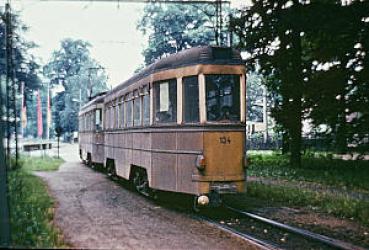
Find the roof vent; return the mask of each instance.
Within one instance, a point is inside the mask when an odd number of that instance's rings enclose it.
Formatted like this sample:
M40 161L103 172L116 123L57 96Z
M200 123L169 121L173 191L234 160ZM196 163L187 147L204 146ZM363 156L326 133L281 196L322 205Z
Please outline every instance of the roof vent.
M223 60L232 59L233 55L232 50L231 48L213 47L212 46L212 51L213 59L218 59Z

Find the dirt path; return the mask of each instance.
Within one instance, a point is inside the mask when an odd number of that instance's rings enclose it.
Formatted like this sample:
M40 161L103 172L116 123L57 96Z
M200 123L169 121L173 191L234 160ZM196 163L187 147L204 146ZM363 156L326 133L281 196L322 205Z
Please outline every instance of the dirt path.
M82 165L78 158L76 145L68 145L61 148L61 155L66 161L57 172L40 172L36 174L42 177L48 184L51 193L57 201L57 206L55 212L55 221L57 225L63 232L65 238L74 248L103 249L224 249L256 249L245 242L209 225L192 219L188 216L162 207L126 189L111 181L104 175L94 171Z

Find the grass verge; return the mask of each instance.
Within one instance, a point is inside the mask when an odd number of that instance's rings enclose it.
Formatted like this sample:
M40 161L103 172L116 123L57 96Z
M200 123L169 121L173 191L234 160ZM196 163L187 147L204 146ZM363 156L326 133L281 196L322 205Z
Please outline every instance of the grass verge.
M273 203L283 203L283 205L305 207L317 211L323 212L344 218L354 219L365 225L369 225L369 202L367 201L353 199L349 197L341 197L333 196L327 193L317 192L290 187L286 187L267 185L260 183L253 182L248 184L248 189L247 194L251 197L256 197L260 199L269 201Z
M303 156L302 161L302 165L299 169L289 165L289 161L288 156L280 155L274 153L262 154L253 153L249 154L251 161L248 171L248 176L262 177L266 182L253 181L247 183L248 189L247 196L280 204L284 206L306 207L315 211L323 212L334 215L341 218L349 218L368 226L369 224L369 200L362 198L356 194L363 194L367 197L369 190L369 182L366 180L369 175L369 161L361 160L349 160L333 159L329 154L325 155L312 154Z
M39 171L56 170L63 161L59 159L48 157L22 157L19 162L20 168L10 171L8 175L9 195L9 204L11 228L11 239L12 247L29 248L48 248L65 247L60 233L53 224L54 208L54 200L49 196L46 184L38 177L32 174L32 171Z
M248 171L250 176L255 176L277 178L289 180L314 182L331 186L347 189L365 191L369 191L369 182L366 180L369 175L369 161L361 160L350 160L332 159L329 154L328 156L321 155L317 156L307 155L303 156L302 161L302 166L299 168L289 166L288 156L273 154L264 155L250 154L251 163Z

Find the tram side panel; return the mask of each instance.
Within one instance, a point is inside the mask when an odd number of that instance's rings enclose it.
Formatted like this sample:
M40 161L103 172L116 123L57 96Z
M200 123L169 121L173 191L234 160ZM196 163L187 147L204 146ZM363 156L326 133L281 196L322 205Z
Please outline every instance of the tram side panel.
M201 189L202 184L196 181L193 181L192 176L200 174L198 170L195 165L196 160L198 155L202 153L203 145L203 132L177 132L177 147L178 151L182 153L177 154L177 191L181 192L193 194L200 194L199 190Z
M129 179L129 174L130 166L132 159L132 134L130 133L120 133L118 134L113 134L114 147L112 148L113 154L113 156L115 160L115 165L117 173L117 175L126 179Z
M152 171L151 173L152 187L158 189L170 191L177 191L176 186L177 161L176 156L176 132L153 132L151 135L153 144L152 145Z
M92 133L90 132L84 131L86 132L80 132L79 135L79 146L81 154L81 159L86 161L87 159L87 155L92 153Z
M152 182L150 178L152 175L151 161L152 157L151 147L152 143L151 134L150 132L136 132L132 134L132 159L131 164L134 166L138 166L146 169L147 174L149 179L149 185L151 185L151 181Z
M104 133L102 132L96 132L93 134L92 147L92 160L94 163L103 164L104 162L105 155L104 154Z

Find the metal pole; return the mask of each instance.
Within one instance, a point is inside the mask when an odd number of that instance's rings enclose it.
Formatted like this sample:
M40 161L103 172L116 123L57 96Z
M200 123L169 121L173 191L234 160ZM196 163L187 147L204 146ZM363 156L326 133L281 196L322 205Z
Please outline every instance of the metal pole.
M10 162L6 160L4 153L3 135L4 127L4 120L2 119L3 115L3 99L2 86L0 86L0 204L1 202L0 209L0 248L8 248L10 245L11 234L10 233L9 205L8 195L7 174L7 166ZM6 4L5 13L5 21L6 29L5 33L6 47L6 51L8 48L8 35L7 31L8 27L8 15L10 7L9 0ZM6 61L6 86L8 86L8 67L7 56ZM7 119L7 125L8 123L8 117ZM7 103L8 97L6 101ZM8 56L8 54L5 55Z
M47 137L47 141L51 140L50 139L50 135L49 132L50 128L49 119L52 119L48 116L50 115L49 113L50 97L50 85L48 80L47 89L47 97L46 114L47 114L46 117L47 121L46 122L47 128L46 132Z
M2 119L0 119L0 174L0 204L1 202L0 209L0 248L8 248L10 245L10 230L9 209L8 196L7 173L7 164L5 160L3 145L3 134L2 132L4 127L4 123ZM0 117L2 117L3 111L2 106L3 108L3 102L1 97L0 106ZM0 89L0 95L2 95L1 87Z
M215 7L215 16L216 22L215 35L216 45L220 46L219 45L219 0L216 0Z
M9 1L8 1L5 6L5 26L6 24L5 33L6 57L6 110L6 137L7 141L6 148L6 159L7 163L10 163L10 110L10 100L9 96L10 88L9 89L10 81L9 77L10 75L10 56L9 41L9 37L11 37L10 30L10 6Z
M220 41L219 44L222 45L223 45L223 35L222 30L223 22L222 17L223 19L222 14L222 0L219 0L219 37Z
M13 52L13 41L12 36L10 40L11 48L11 65L10 65L12 69L11 73L13 74L11 75L12 81L12 90L13 106L14 120L13 124L14 128L15 150L15 166L17 169L18 165L18 160L19 156L18 147L18 135L17 110L17 88L15 78L16 78L15 71L15 56ZM12 25L10 21L11 33L12 31Z
M268 137L268 123L267 106L267 90L266 86L263 85L262 87L263 89L263 122L265 127L264 138L264 143L267 143Z

